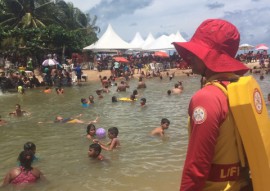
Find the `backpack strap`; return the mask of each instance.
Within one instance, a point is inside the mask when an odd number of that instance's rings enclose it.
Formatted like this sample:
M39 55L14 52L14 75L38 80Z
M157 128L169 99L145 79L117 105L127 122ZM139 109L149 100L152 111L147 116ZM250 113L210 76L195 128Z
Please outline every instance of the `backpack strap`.
M238 130L238 128L235 128L236 143L237 145L238 153L240 161L242 167L245 167L246 165L246 160L245 153L243 145L240 134ZM210 85L212 85L218 87L224 94L228 99L228 92L226 87L222 82L218 80L213 80L211 81L207 80L210 81L206 83L205 86ZM229 112L233 115L231 115L235 125L236 125L235 120L230 107L229 108ZM224 78L224 80L229 81L231 81L227 78ZM236 83L238 82L234 82L232 83ZM239 78L238 76L237 81ZM220 76L215 76L218 77ZM234 79L236 79L235 77Z

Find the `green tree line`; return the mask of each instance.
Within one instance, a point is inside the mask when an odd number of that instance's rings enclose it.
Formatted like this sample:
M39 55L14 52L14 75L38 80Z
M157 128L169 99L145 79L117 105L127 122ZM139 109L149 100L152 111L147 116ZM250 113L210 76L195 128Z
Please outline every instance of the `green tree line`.
M44 55L51 53L55 53L61 57L59 58L64 58L64 56L71 57L71 53L78 53L82 51L82 48L91 44L97 40L97 34L100 28L96 26L96 16L90 17L90 15L84 13L78 8L74 7L72 3L61 0L0 0L0 56L5 57L9 57L13 62L17 62L24 58L30 56L39 63L44 59Z

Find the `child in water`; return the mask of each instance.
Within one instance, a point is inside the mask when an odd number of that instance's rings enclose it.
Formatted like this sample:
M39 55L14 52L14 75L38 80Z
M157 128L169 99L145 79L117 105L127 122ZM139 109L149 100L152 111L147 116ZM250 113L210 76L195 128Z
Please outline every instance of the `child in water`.
M32 151L34 155L33 157L33 161L31 162L34 162L38 160L39 159L35 156L36 152L36 145L32 142L26 142L24 145L23 149L25 150L23 151Z
M93 140L94 143L98 143L101 147L101 148L105 150L110 151L114 149L115 149L120 146L120 142L118 138L117 137L119 132L117 127L112 127L108 129L108 137L111 139L109 143L106 144L102 143L96 139Z
M86 98L81 98L82 107L86 108L90 106L89 105L88 102Z
M64 118L61 116L56 116L55 120L53 121L56 123L86 123L83 121L76 118L83 116L82 115L81 113L80 115L79 115L74 118L70 117L68 118Z
M145 107L146 105L146 98L141 98L140 102L141 106L141 107Z
M89 99L88 104L94 104L94 96L92 95L90 95L88 99Z
M112 100L113 104L114 102L118 102L118 101L116 96L112 96Z
M59 87L55 89L57 94L63 94L64 93L64 89L60 87Z
M130 97L130 100L135 101L136 101L136 97L133 93Z
M102 99L103 98L102 91L103 90L96 90L96 94L97 94L99 99Z
M9 113L9 115L12 115L17 117L21 117L25 114L31 114L25 111L21 110L21 108L20 104L16 104L15 107L15 111Z
M83 114L81 114L77 116L73 118L74 117L64 118L61 116L56 116L55 120L52 122L53 121L45 122L38 122L39 124L44 123L73 123L84 124L97 123L98 117L94 120L89 122L82 121L82 120L76 118L83 116L81 115Z
M86 139L93 140L96 134L96 128L94 124L90 123L87 127L86 131L87 133L86 137L88 138Z
M52 92L52 91L49 87L45 87L45 90L44 88L43 93L47 93L47 94Z
M100 145L96 143L94 143L90 145L89 148L88 152L88 156L93 159L102 160L104 159L104 156L100 154L102 149Z
M161 121L161 123L160 127L155 128L155 129L150 132L150 135L155 136L157 136L164 137L165 133L165 130L169 128L170 122L167 118L163 118Z

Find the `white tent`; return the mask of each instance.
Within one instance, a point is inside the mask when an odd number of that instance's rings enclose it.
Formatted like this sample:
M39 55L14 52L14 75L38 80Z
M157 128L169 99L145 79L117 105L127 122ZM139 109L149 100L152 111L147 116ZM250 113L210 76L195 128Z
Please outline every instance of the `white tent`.
M155 39L152 34L153 33L149 33L142 46L142 49L146 49L147 45L148 46L155 41Z
M164 35L163 35L156 39L156 40L143 48L146 50L150 50L154 51L159 50L175 50L174 46L171 44L174 42L186 42L186 40L182 37L180 33L178 32L179 33L168 35L170 36Z
M177 33L175 35L175 42L187 42L182 36L178 30Z
M134 37L132 41L130 43L131 46L135 47L135 49L141 49L141 48L144 43L144 41L139 32L137 32Z
M83 50L102 51L116 50L127 49L131 49L132 47L131 45L122 39L121 38L121 37L117 35L110 24L109 24L106 31L105 32L99 40L93 44L84 48L83 49Z
M147 46L144 47L145 50L167 50L174 49L174 46L170 43L174 42L169 38L170 37L166 35L162 35L153 42Z

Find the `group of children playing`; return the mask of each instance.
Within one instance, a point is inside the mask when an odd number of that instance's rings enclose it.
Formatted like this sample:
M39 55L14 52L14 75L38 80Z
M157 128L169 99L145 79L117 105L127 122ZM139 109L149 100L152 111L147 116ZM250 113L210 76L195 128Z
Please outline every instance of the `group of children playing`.
M36 167L32 167L32 163L39 159L35 156L36 150L36 145L32 142L28 142L24 144L24 150L19 154L18 159L18 166L10 170L6 175L3 182L2 186L5 186L9 184L18 185L32 183L36 182L39 180L46 180L42 172ZM108 138L111 140L106 144L97 139L96 138L96 129L95 124L91 123L86 127L87 136L86 134L87 139L94 141L89 145L88 154L90 158L102 161L104 157L101 153L102 149L108 151L110 151L119 147L120 147L120 142L118 138L118 134L119 132L117 127L112 127L108 129ZM164 118L161 121L161 125L150 132L150 135L155 136L159 136L164 137L165 133L164 131L169 128L170 122L168 119Z
M93 142L93 144L90 144L88 154L88 156L95 159L102 160L104 159L104 156L100 154L102 149L108 151L110 151L119 147L120 147L120 142L118 138L118 134L119 132L117 127L112 127L108 129L108 138L111 140L106 144L102 142L98 139L96 139L96 128L94 124L93 123L89 123L86 129L87 136L86 134L87 139L94 141ZM162 120L161 118L161 122L160 126L152 130L150 133L151 136L157 136L164 137L165 135L165 130L167 130L169 128L170 122L167 118L163 118Z

